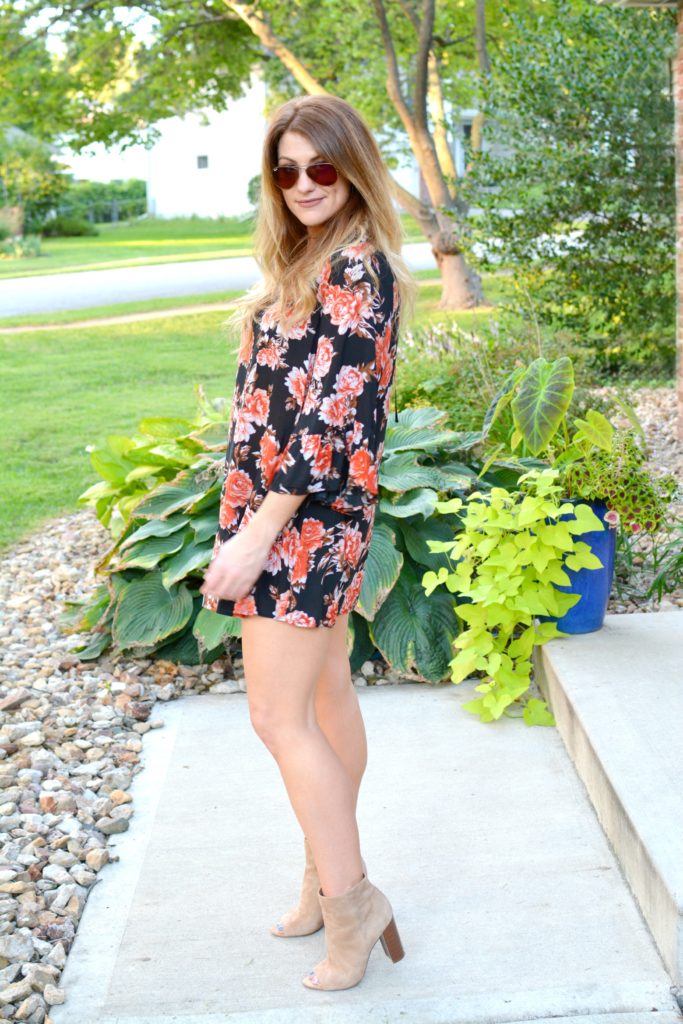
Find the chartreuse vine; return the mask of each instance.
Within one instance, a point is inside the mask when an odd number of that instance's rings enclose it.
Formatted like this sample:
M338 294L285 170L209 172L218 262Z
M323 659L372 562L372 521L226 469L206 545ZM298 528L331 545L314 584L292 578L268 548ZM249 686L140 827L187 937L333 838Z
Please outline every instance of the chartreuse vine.
M571 584L565 569L599 568L603 565L585 542L577 539L582 533L605 528L588 504L564 501L557 469L533 469L520 477L516 491L494 486L489 493L473 492L463 502L459 497L436 503L437 512L458 514L463 524L453 541L427 541L430 551L447 553L451 567L423 573L421 581L428 595L441 584L464 599L455 604L455 612L465 625L452 644L459 651L450 662L451 678L456 685L477 671L485 674L475 689L483 695L462 705L486 723L510 714L509 707L522 704L522 717L528 725L554 725L554 718L545 701L535 698L523 699L530 686L533 648L563 634L552 621L536 622L538 616L561 617L581 596L557 590L556 586Z

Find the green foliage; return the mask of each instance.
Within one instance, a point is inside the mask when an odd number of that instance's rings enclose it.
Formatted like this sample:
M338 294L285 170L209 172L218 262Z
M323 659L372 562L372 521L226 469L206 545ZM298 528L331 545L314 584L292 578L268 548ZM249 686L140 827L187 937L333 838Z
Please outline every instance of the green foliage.
M642 531L652 534L659 529L679 488L676 478L670 474L655 476L644 467L646 451L633 434L622 430L614 431L603 415L595 413L586 425L592 428L597 426L599 433L592 429L585 434L579 426L574 444L582 446L583 457L568 464L564 472L565 487L570 495L588 499L602 497L609 505L608 520L612 526L620 521L631 534Z
M27 235L21 238L14 239L0 240L0 259L12 259L33 258L41 255L40 237L33 235Z
M135 437L109 435L106 446L91 450L91 463L102 479L81 495L80 503L94 508L101 522L109 528L115 541L96 568L107 575L106 600L100 588L87 603L72 607L68 622L70 629L94 630L95 636L79 649L80 657L96 657L112 643L115 650L194 659L217 657L226 638L241 635L241 620L202 609L198 588L212 553L217 526L227 428L225 400L207 402L200 389L200 411L194 420L144 418ZM358 605L352 614L353 669L378 651L394 666L423 680L437 682L447 673L452 640L457 632L457 618L446 594L427 600L419 582L425 568L440 568L446 561L429 550L427 540L446 540L457 520L433 515L439 496L463 495L475 484L477 453L485 434L447 430L442 409L404 409L398 423L388 422L379 479L380 497Z
M483 210L483 215L469 222L466 243L470 259L482 268L501 261L515 270L518 295L511 308L527 311L530 305L542 323L565 329L578 342L594 349L595 366L603 372L672 373L674 351L674 275L675 225L673 103L667 59L674 45L674 13L667 10L626 10L585 0L547 0L541 14L509 11L508 27L492 54L492 74L483 82L487 148L483 154L472 154L472 170L463 184L465 197Z
M543 358L536 359L521 376L510 405L517 430L523 438L531 454L537 455L545 449L563 421L571 400L574 386L573 366L569 357L563 357L551 363Z
M510 714L510 706L521 704L531 682L531 659L533 648L561 634L554 622L537 623L537 616L561 616L580 599L579 595L558 591L555 585L568 585L571 581L564 568L599 568L602 564L585 543L575 538L583 533L604 527L588 505L565 502L562 498L563 488L556 469L531 470L520 477L516 491L494 486L488 494L477 491L469 495L465 503L458 498L436 504L438 512L457 513L464 507L462 526L454 541L427 542L430 550L449 554L449 566L425 572L421 580L428 596L440 585L464 599L455 604L455 612L466 625L453 644L459 651L450 662L452 682L459 683L475 672L484 672L484 679L475 688L482 696L463 705L486 723ZM524 703L522 716L527 724L555 724L544 702L535 698Z
M632 422L632 428L616 430L602 412L588 408L584 419L574 416L571 437L568 422L568 413L574 390L574 376L571 361L566 356L550 362L540 356L524 370L516 370L508 378L489 408L485 422L491 425L508 403L513 414L513 427L508 442L510 454L518 448L551 462L560 473L567 496L607 502L609 525L616 525L621 519L632 532L642 530L651 533L658 529L678 488L676 479L671 475L659 476L646 467L647 449L637 439L643 432L632 407L620 399ZM493 454L500 457L502 445Z
M87 220L79 216L61 214L45 220L41 227L41 234L45 237L66 237L95 236L99 234L96 228Z
M663 596L683 588L683 519L679 512L666 518L655 535L650 535L626 530L622 522L617 525L617 541L615 554L614 587L615 596L621 601L631 601L637 606L652 599L661 601Z
M457 632L457 621L450 603L439 595L432 601L426 600L419 581L425 567L437 567L444 563L427 548L427 539L443 539L450 526L442 520L437 523L434 511L440 495L465 494L474 484L476 473L470 464L477 446L482 440L482 433L452 431L445 427L446 414L443 410L427 408L402 410L397 424L392 418L388 421L379 477L380 495L366 568L357 605L351 616L354 637L362 637L352 652L351 663L354 670L377 650L389 664L423 681L439 682L447 672L451 643ZM361 617L367 621L362 626L356 621Z
M14 128L4 128L0 122L0 193L3 205L23 207L25 221L29 224L42 217L55 205L68 186L68 179L64 167L55 160L50 147L24 132Z
M96 630L93 640L77 650L81 658L96 657L112 643L115 650L181 658L192 663L217 658L223 651L223 639L239 633L239 622L233 619L217 625L211 615L202 615L202 600L198 588L211 557L218 520L218 509L227 425L224 400L209 402L198 388L199 410L193 421L150 417L139 422L140 433L131 438L110 434L105 447L91 450L91 463L102 479L81 495L79 503L93 507L102 523L109 527L115 542L95 569L107 573L107 602L99 588L88 602L73 605L65 623L73 630ZM101 613L93 620L94 609Z
M259 174L251 178L248 184L247 191L247 197L250 204L256 208L258 205L260 200L261 184L261 175Z
M146 183L142 178L104 182L81 180L71 182L60 203L59 212L83 220L87 219L100 223L107 223L115 220L143 216L147 210Z

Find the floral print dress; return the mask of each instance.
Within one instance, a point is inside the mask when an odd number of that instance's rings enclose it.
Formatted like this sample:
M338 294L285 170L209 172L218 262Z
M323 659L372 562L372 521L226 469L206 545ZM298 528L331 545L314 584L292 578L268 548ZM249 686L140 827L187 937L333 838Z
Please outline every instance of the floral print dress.
M390 406L399 323L398 288L386 257L366 241L345 248L332 265L328 259L317 279L317 306L309 318L287 331L281 328L271 307L260 312L243 334L239 350L217 533L213 552L248 523L269 491L308 495L274 541L262 572L249 593L236 601L205 594L202 606L223 614L239 616L262 615L303 627L333 626L338 616L351 611L358 600L378 501L378 476ZM365 253L379 280L375 286L361 258Z

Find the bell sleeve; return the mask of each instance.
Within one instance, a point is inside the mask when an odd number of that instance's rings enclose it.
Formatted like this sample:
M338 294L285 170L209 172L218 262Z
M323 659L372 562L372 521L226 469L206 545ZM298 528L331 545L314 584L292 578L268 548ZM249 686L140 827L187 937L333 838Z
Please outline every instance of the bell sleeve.
M328 260L319 279L317 340L308 387L290 435L280 457L268 490L289 494L311 494L318 503L332 505L340 511L350 511L377 501L379 468L389 407L389 396L394 373L398 319L396 283L385 255L377 251L369 257L378 281L374 282L361 258L362 246L352 246L342 252L342 259L333 270Z

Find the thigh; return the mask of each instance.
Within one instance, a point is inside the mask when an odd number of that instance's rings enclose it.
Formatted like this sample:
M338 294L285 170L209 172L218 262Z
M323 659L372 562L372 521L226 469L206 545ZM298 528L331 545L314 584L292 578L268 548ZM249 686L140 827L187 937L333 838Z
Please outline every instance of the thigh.
M333 645L335 627L302 627L264 616L254 615L242 618L242 650L250 714L281 721L294 717L314 719L314 697L316 685Z
M334 700L342 692L348 689L352 684L348 649L347 645L349 612L339 616L331 630L332 636L327 656L319 674L315 694L316 700L321 703L328 699Z

